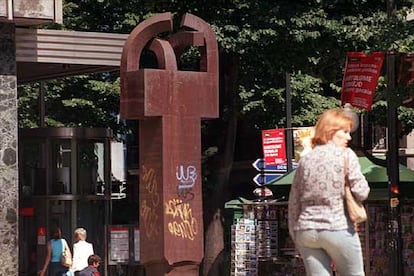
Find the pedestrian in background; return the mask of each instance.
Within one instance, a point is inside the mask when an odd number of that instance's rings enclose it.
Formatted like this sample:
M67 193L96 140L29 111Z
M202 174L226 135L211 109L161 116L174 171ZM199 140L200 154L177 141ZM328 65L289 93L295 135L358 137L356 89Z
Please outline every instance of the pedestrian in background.
M75 276L77 271L80 271L85 268L88 267L88 257L94 254L94 250L92 244L86 241L87 236L87 232L86 229L82 228L77 228L74 232L74 238L75 242L73 245L73 261L71 269L71 271L75 272Z
M352 128L352 120L341 111L332 109L323 112L315 126L315 133L312 139L312 150L300 158L291 188L288 206L288 212L289 232L303 260L307 275L322 276L332 275L331 262L335 263L336 271L342 276L352 275L357 276L364 276L362 250L359 236L355 229L354 225L346 215L344 200L345 170L344 166L347 158L349 180L352 193L357 200L362 201L368 197L370 189L366 180L361 171L357 155L348 147L348 143L351 139L350 132Z
M87 262L88 262L88 266L79 272L78 276L100 276L100 274L97 268L99 267L101 260L101 258L97 255L91 255L90 257L89 255Z
M39 271L39 275L42 276L46 275L46 271L48 271L48 276L60 276L64 275L68 272L69 268L62 265L61 262L61 258L63 251L66 248L70 253L70 249L66 241L61 234L61 229L58 227L54 227L51 232L51 239L47 242L45 262L42 269Z

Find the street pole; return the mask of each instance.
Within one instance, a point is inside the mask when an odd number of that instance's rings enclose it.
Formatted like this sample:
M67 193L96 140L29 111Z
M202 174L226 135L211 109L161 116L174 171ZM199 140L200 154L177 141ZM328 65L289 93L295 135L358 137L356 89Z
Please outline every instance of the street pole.
M39 113L39 126L43 128L44 126L45 128L45 83L46 82L42 81L40 83L40 88L39 105Z
M401 235L400 207L399 200L399 177L398 138L397 128L398 122L397 106L396 101L393 101L396 85L396 78L395 74L396 62L396 53L391 51L386 54L387 72L387 125L388 131L387 148L387 169L388 179L389 201L389 213L388 228L389 240L388 244L390 252L389 257L391 272L396 273L392 275L403 275L402 258ZM391 20L395 17L396 7L394 0L387 0L387 15L389 20Z
M390 238L389 244L391 253L390 255L390 264L393 271L398 273L397 275L402 275L401 236L400 210L399 197L399 169L398 146L398 140L397 129L398 121L397 108L392 100L388 99L387 123L388 127L388 139L387 143L388 147L387 154L387 167L389 196L389 218L388 231ZM390 94L395 91L395 74L394 66L395 64L395 53L387 53L387 66L388 86L388 93ZM391 94L387 97L391 98Z
M291 78L289 73L286 73L285 78L286 76L286 131L286 138L287 144L286 142L287 162L287 172L288 172L292 171L293 167L292 163L293 161L293 133L291 119L292 116L291 111Z

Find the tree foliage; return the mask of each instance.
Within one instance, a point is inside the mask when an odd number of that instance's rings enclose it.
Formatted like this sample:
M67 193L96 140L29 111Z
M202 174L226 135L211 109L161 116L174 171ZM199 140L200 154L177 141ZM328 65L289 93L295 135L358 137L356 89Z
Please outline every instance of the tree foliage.
M127 129L124 124L119 122L119 80L98 74L98 75L81 76L52 80L44 83L45 126L54 127L107 127L112 129L117 133L125 133ZM19 98L19 127L39 127L40 123L40 83L20 86L18 90Z
M322 110L339 104L340 89L345 58L348 51L386 51L391 49L408 52L413 49L413 24L404 20L412 1L397 1L397 12L395 17L391 19L387 16L387 1L346 0L312 1L260 1L238 0L226 1L222 0L208 1L139 1L107 0L85 1L64 1L64 23L60 28L81 31L128 33L143 20L156 13L170 11L178 17L187 12L195 14L211 24L216 34L221 53L237 55L240 61L238 98L228 104L236 104L239 116L257 130L264 128L283 126L285 122L285 76L287 72L292 74L292 97L293 123L297 126L314 123L318 115ZM88 104L90 111L97 107L95 115L86 116L83 124L92 125L94 119L104 118L97 103L91 104L90 99L73 98L69 91L66 99L62 104L73 111L71 120L77 120L76 125L82 125L76 117L76 109L84 110ZM93 94L100 97L97 90L110 84L99 84L98 82L109 82L115 79L117 75L106 74L106 76L87 85L81 84L85 79L75 78L70 88L62 89L61 98L79 82L83 89L83 95ZM34 121L26 114L21 114L21 126L34 126ZM66 124L64 117L56 115L56 121L52 125ZM33 105L27 101L35 95L29 96L25 99L21 98L20 104ZM59 112L53 104L49 111ZM229 110L223 103L222 110ZM118 88L114 87L111 91L115 92ZM115 105L117 101L109 101ZM400 116L402 120L408 116ZM66 79L62 84L70 80Z
M386 0L375 1L361 0L300 0L296 1L278 0L251 1L247 0L144 1L138 0L79 0L64 2L64 25L49 27L81 31L129 33L142 21L154 14L168 11L173 13L177 22L184 13L192 13L210 23L218 41L221 60L223 64L220 68L220 118L211 122L203 122L203 135L206 149L216 148L216 154L224 153L230 147L226 137L230 123L249 138L253 137L256 142L260 139L260 129L286 126L286 73L291 75L292 126L296 127L313 125L321 112L327 108L338 107L346 53L350 51L386 51L409 52L414 50L414 22L408 22L405 18L411 7L411 1L398 1L395 16L389 16ZM119 73L107 73L54 80L46 82L46 125L51 126L109 126L117 133L125 133L126 127L118 123L119 103ZM21 127L38 127L39 99L39 83L19 87L19 122ZM385 111L387 96L401 102L413 89L399 87L395 92L388 92L385 80L382 76L372 112L368 112L373 123L386 125ZM412 109L400 108L399 115L405 134L414 127ZM259 153L250 147L236 147L234 155L247 159L255 159ZM192 68L199 52L190 50L182 58L183 68ZM235 143L244 138L236 133ZM233 124L231 120L237 120L238 126Z

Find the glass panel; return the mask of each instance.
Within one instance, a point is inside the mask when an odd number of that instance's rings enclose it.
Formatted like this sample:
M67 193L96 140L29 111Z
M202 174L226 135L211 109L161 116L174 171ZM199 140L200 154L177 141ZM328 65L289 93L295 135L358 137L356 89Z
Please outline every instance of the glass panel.
M104 146L103 142L91 141L86 141L79 143L79 161L78 184L78 188L81 193L90 195L103 194L104 188Z
M378 126L374 127L372 133L373 143L372 147L373 151L379 152L384 151L387 149L387 130L385 127L381 127Z
M56 168L56 172L52 172L54 175L52 183L52 186L50 190L51 194L56 194L54 195L63 194L71 194L71 181L70 177L71 161L71 140L60 140L55 142L53 148L54 164L52 167Z
M66 239L69 244L72 240L72 234L73 228L71 224L71 220L72 214L72 201L67 201L51 200L49 203L49 219L48 223L49 227L49 231L55 227L60 227L62 233L62 237Z
M0 0L0 17L7 17L8 15L7 5L7 1L5 0Z
M97 200L99 201L78 201L77 209L76 224L73 230L79 227L84 227L87 231L87 240L93 244L94 250L95 253L102 257L105 256L105 228L103 227L105 224L105 201Z
M32 140L28 141L19 145L20 158L19 163L20 173L19 178L20 194L24 196L39 195L46 195L46 167L45 160L46 160L44 151L45 147L45 142L41 140Z
M126 196L126 190L125 183L126 185L125 158L125 151L123 142L118 142L112 141L111 144L111 195L112 199L124 199Z
M37 255L37 235L36 228L33 226L37 224L34 216L19 216L19 226L19 267L20 275L37 275L37 270L38 272L36 253Z

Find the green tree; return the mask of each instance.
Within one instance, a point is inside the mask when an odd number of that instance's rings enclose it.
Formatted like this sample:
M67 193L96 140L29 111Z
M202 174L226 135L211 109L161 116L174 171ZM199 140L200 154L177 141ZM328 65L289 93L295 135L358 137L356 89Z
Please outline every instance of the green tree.
M112 79L110 75L94 74L96 75L81 76L52 80L44 83L44 93L45 117L44 122L45 126L54 127L108 127L114 130L115 133L124 133L128 130L125 125L119 122L119 78ZM23 85L18 88L19 100L19 127L40 127L40 94L40 83L35 83L30 85Z

